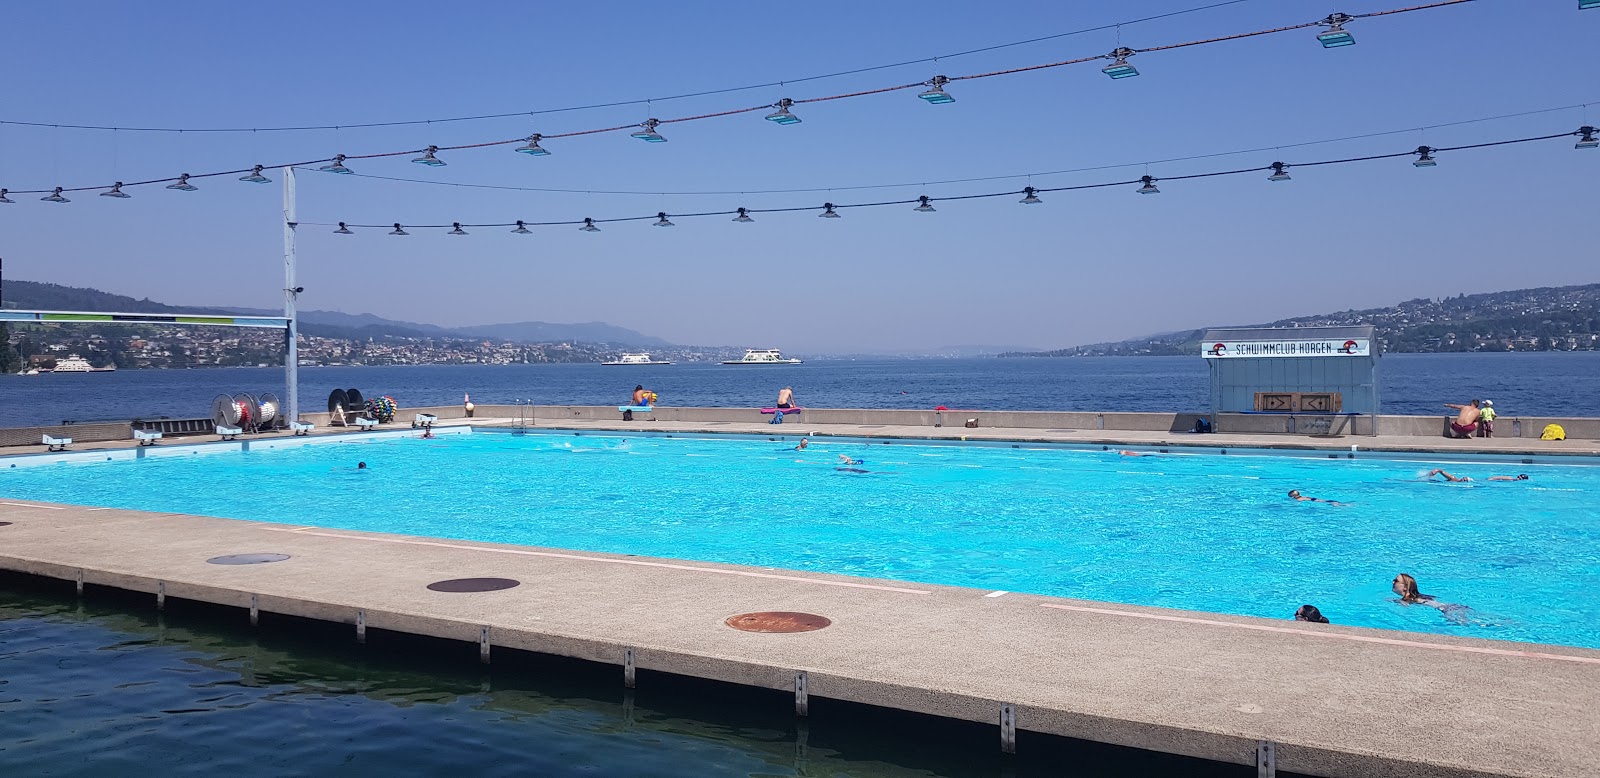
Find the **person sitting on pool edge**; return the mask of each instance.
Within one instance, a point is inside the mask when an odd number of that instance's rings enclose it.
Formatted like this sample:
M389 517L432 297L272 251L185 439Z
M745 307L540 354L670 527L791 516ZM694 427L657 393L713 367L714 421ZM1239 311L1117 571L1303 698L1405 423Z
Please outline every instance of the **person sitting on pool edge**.
M1415 577L1405 573L1399 573L1393 581L1391 587L1393 592L1399 596L1401 604L1423 604L1438 609L1445 617L1458 624L1467 624L1466 613L1469 609L1463 605L1441 602L1432 596L1420 592Z
M1302 494L1296 489L1291 489L1288 493L1289 497L1298 502L1320 502L1336 506L1347 507L1347 504L1341 502L1306 496Z
M1294 620L1298 621L1327 624L1329 621L1320 611L1315 605L1304 604L1294 613Z
M783 410L793 409L795 407L792 387L786 386L779 391L777 399L776 409Z

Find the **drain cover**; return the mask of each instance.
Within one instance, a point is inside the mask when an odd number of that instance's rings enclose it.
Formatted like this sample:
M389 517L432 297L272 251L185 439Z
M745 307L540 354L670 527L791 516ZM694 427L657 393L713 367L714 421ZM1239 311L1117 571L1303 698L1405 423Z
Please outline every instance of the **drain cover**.
M504 578L464 578L440 581L429 584L427 588L434 591L457 593L486 592L508 589L520 585L520 581Z
M291 558L289 554L273 553L251 553L220 556L211 558L205 561L211 564L226 565L250 565L283 561Z
M742 631L760 633L793 633L819 630L830 625L832 620L820 615L796 612L756 612L730 616L725 622L727 626Z

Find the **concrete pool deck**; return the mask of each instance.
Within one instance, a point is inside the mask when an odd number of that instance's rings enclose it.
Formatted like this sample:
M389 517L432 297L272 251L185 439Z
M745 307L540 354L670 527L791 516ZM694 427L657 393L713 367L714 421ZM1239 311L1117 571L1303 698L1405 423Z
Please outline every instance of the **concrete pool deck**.
M1269 752L1282 770L1330 776L1600 776L1600 651L1210 614L804 572L8 500L1 503L0 569L367 627L503 646L618 665L619 683L630 654L636 668L790 691L803 671L808 694L998 725L1007 705L1020 729L1250 765ZM754 611L796 611L827 616L833 624L814 633L756 634L729 629L727 617ZM522 582L516 588L484 593L442 593L425 588L432 582L462 577L504 577ZM289 553L287 561L243 566L207 565L209 557L245 553Z

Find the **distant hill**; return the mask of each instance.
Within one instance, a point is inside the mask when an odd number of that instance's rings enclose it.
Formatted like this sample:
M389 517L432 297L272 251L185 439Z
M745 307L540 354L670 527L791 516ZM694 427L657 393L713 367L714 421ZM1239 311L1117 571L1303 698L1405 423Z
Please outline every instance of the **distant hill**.
M486 339L530 343L582 342L634 347L664 347L673 345L663 339L601 322L569 324L527 322L448 328L428 324L391 320L367 313L351 314L336 311L302 310L299 314L299 331L310 336L361 340L374 337ZM181 307L104 292L99 290L20 280L6 279L3 290L5 302L26 310L99 311L138 313L171 313L180 312L272 316L281 315L281 310L251 308Z
M1387 307L1298 317L1261 324L1211 326L1293 327L1374 324L1383 350L1390 353L1531 350L1591 350L1600 348L1600 284L1547 287L1432 299L1418 298ZM1099 343L1040 352L1007 352L1004 356L1198 355L1199 341L1206 327L1106 343Z

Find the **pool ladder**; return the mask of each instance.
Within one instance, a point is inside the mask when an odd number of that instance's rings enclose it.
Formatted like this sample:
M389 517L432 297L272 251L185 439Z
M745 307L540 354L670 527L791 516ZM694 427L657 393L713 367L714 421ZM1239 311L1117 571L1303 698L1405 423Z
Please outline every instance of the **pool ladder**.
M516 414L513 420L514 425L519 429L525 429L530 426L536 426L536 422L534 414L534 403L532 399L518 399L514 401L516 405Z

